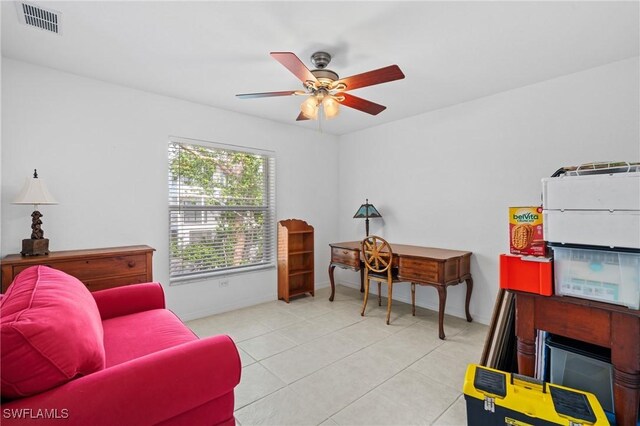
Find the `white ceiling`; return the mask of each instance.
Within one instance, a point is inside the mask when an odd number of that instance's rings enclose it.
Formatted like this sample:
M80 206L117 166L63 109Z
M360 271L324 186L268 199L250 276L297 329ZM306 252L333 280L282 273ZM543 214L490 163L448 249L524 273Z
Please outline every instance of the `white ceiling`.
M335 57L328 67L344 77L397 63L404 72L406 79L355 90L351 94L388 106L376 117L343 106L338 117L323 124L323 132L344 134L627 58L639 55L639 5L638 1L512 2L398 2L363 1L349 2L306 1L290 2L184 2L29 2L62 13L61 36L20 24L15 3L2 1L2 55L59 70L297 126L315 128L318 122L295 122L303 97L237 99L234 94L302 89L301 83L286 69L268 55L272 51L293 51L311 68L309 57L315 50L325 50Z

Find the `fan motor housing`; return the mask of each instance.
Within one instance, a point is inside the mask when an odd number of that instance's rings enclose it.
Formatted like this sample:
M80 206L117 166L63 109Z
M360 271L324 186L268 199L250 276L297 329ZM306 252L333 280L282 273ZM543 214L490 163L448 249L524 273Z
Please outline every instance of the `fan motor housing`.
M312 63L315 67L319 69L323 69L327 67L331 60L331 55L326 52L320 51L313 54L312 53L311 59L310 57Z
M337 73L331 70L325 69L316 69L311 71L311 72L318 80L325 79L333 81L335 81L339 79L339 77Z

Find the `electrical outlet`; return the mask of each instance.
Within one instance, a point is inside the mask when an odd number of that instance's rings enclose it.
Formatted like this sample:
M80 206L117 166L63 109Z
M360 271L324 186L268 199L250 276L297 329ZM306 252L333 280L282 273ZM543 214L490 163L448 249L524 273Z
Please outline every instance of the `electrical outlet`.
M229 286L229 281L228 279L224 279L219 281L219 287L224 288Z

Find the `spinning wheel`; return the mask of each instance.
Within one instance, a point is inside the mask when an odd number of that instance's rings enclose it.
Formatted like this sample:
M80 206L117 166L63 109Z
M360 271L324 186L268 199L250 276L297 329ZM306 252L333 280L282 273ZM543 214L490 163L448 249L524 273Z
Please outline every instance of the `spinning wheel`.
M361 252L364 259L365 267L364 284L365 282L365 291L363 305L361 315L364 316L368 299L370 280L378 281L378 303L381 307L381 283L386 281L388 288L388 296L386 322L389 325L392 302L392 295L393 283L398 281L394 276L392 267L393 255L392 249L389 243L380 237L376 236L369 236L362 241L361 246ZM415 298L412 297L412 305L414 309L415 316ZM412 296L415 294L414 286L412 282Z
M362 251L365 264L368 270L375 273L381 273L385 272L390 268L392 259L392 253L391 248L387 241L377 236L371 236L362 241L363 250Z

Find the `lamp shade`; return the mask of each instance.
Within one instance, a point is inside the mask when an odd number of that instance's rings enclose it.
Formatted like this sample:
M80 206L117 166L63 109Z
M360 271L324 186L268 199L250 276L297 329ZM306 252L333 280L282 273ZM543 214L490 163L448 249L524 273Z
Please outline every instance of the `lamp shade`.
M337 116L339 112L339 103L331 96L327 96L323 99L322 103L326 119L330 119Z
M318 101L315 96L311 96L305 100L301 105L301 111L303 115L309 119L315 120L317 118L318 110Z
M32 178L27 178L24 187L12 204L31 204L36 205L57 204L57 202L50 193L41 179L37 177L37 171Z
M354 218L378 218L382 217L381 215L373 205L368 203L368 198L365 204L361 205L354 216Z

